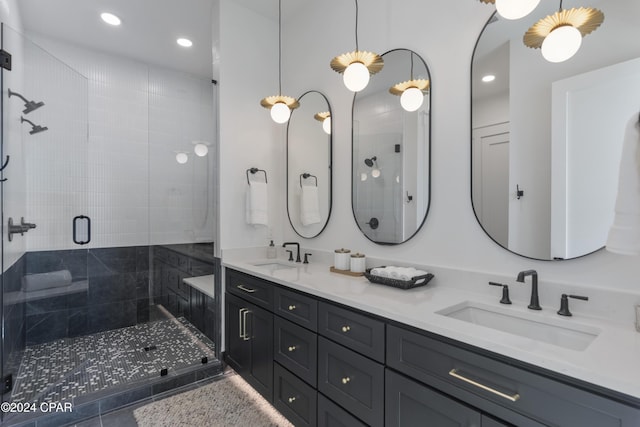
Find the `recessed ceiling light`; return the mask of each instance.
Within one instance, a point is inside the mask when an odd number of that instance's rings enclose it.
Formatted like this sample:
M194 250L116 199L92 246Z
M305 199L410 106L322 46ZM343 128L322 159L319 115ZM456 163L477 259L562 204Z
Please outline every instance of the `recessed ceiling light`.
M177 42L180 46L187 47L191 47L193 43L192 42L192 41L186 38L179 38L178 37Z
M486 83L494 81L496 77L495 76L495 75L490 74L482 77L482 81Z
M113 14L105 12L100 15L102 20L108 24L115 26L121 25L121 21L119 17Z

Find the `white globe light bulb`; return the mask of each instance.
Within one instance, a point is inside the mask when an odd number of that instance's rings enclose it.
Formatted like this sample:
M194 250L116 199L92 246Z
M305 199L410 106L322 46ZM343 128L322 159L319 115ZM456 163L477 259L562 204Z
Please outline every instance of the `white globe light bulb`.
M529 14L538 6L540 0L496 0L495 3L497 11L503 18L511 20L519 19Z
M188 155L185 153L177 153L176 156L176 161L180 164L186 164L188 160Z
M421 90L415 87L410 87L403 92L400 99L401 105L404 110L411 112L416 111L422 105L424 96Z
M194 152L197 156L202 157L206 156L208 152L208 148L206 144L202 143L197 143L194 147Z
M324 119L322 123L322 127L325 133L329 135L331 134L331 117L328 117Z
M291 114L291 110L289 108L285 103L281 102L277 102L277 103L273 105L270 111L272 120L280 124L286 123L289 119Z
M345 85L350 91L354 92L358 92L364 89L368 84L370 77L369 71L363 63L359 62L352 62L345 70L343 76L343 81Z
M579 30L570 25L563 25L553 30L544 40L541 47L541 52L543 56L547 61L555 63L566 61L574 55L580 48L582 40L582 36Z

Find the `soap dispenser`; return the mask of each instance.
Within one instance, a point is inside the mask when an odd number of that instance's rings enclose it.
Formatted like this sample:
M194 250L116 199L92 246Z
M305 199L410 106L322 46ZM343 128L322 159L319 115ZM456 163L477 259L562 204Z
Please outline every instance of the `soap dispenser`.
M278 258L277 257L277 250L274 244L273 240L270 240L270 243L267 249L267 258L272 259Z

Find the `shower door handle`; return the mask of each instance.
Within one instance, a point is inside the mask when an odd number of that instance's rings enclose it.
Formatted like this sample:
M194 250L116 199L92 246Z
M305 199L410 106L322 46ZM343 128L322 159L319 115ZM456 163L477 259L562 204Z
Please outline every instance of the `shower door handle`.
M73 218L73 241L75 244L82 245L88 244L91 240L91 221L89 217L84 215L80 215ZM86 220L87 224L87 240L83 241L78 241L77 234L78 230L77 225L79 220Z

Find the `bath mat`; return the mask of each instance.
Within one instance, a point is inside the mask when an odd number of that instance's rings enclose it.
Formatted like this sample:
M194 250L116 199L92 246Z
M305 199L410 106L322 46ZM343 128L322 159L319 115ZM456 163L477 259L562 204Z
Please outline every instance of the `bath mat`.
M264 427L294 427L291 423L278 412L257 392L253 389L238 375L231 375L223 379L190 391L185 392L144 406L134 410L135 419L141 427L207 426L216 427L241 426Z

